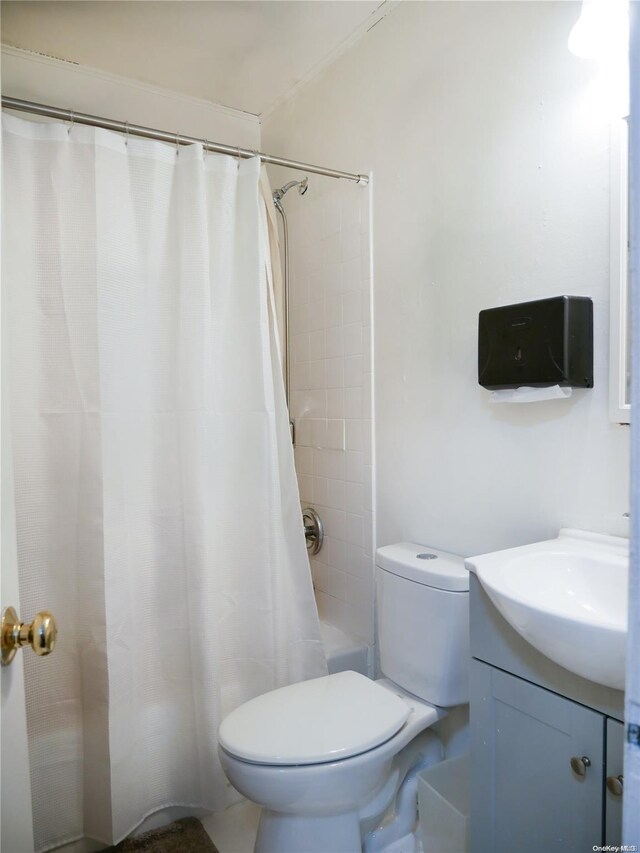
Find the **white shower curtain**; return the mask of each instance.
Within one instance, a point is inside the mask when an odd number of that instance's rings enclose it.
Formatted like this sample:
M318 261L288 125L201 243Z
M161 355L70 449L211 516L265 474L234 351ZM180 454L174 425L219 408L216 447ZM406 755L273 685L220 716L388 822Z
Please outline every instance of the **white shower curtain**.
M230 795L217 758L217 727L222 717L240 703L273 687L326 673L304 541L267 275L269 260L265 209L259 192L260 162L204 154L200 146L176 148L79 126L37 123L3 116L3 307L8 313L12 420L22 617L29 618L42 607L52 610L59 623L59 644L51 658L25 657L35 831L39 851L85 835L106 843L118 841L151 812L170 805L221 809Z

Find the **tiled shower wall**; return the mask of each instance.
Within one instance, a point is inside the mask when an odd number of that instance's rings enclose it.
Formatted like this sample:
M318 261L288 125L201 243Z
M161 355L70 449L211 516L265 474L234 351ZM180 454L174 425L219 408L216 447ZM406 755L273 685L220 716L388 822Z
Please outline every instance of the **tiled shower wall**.
M371 288L369 190L354 184L311 176L307 193L301 197L291 192L284 202L289 222L290 264L291 415L295 423L295 458L302 504L315 507L325 526L325 541L321 552L310 561L320 616L355 637L373 643L373 528L372 377L371 342Z

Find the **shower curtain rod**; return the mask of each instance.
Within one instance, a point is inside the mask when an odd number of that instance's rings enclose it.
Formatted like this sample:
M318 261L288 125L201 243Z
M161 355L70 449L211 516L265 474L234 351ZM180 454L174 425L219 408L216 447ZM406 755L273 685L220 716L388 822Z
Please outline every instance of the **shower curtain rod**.
M167 132L139 125L117 121L71 110L41 104L2 95L2 107L9 109L80 124L102 128L131 135L177 144L202 144L204 149L211 152L222 153L241 158L260 157L262 162L335 178L349 180L365 186L369 180L367 175L339 171L288 159L268 155L260 152L175 133Z

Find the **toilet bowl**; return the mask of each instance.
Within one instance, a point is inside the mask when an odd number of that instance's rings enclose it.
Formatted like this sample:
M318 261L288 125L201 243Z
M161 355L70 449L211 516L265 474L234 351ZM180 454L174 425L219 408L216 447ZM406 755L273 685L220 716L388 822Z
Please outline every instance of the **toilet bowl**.
M413 761L405 756L415 738L446 714L446 708L468 701L468 574L460 557L409 543L378 549L376 572L377 623L381 670L386 677L373 681L356 672L343 672L284 687L247 702L225 718L219 729L219 755L226 775L237 790L263 807L254 853L355 853L362 850L364 832L385 814ZM439 747L432 749L433 762L440 757Z

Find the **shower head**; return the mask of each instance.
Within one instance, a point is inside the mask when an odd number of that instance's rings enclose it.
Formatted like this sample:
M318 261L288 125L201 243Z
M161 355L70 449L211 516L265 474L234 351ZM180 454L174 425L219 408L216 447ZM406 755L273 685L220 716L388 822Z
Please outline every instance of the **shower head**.
M292 188L297 186L300 195L304 195L308 188L308 177L306 177L300 181L291 181L273 192L273 200L276 206L280 206L280 203L285 194Z

